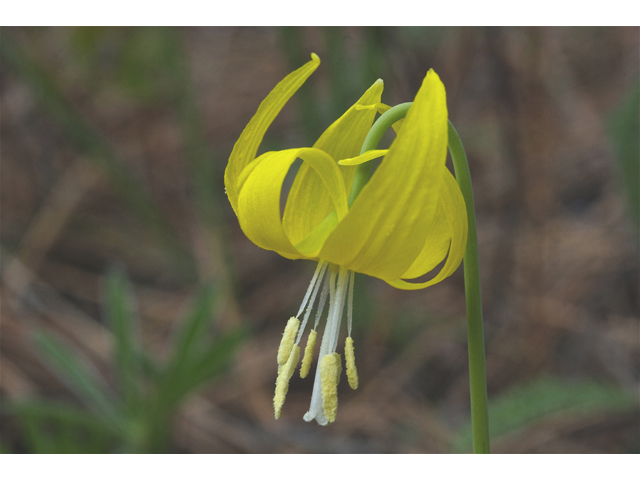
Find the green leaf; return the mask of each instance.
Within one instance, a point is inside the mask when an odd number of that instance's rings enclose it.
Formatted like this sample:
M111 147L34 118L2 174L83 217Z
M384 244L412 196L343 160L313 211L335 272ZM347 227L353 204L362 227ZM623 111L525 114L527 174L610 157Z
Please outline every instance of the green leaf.
M125 406L129 412L135 411L140 399L140 391L139 387L142 381L140 359L140 344L137 319L134 313L134 300L131 289L123 272L115 269L107 275L104 293L104 303L105 315L115 338L115 350L114 355L119 377L122 395Z
M564 412L587 414L605 411L620 410L637 406L632 396L618 387L590 380L574 381L550 377L542 377L527 383L513 388L507 392L489 401L489 418L490 434L492 439L520 430L547 416ZM454 453L470 451L472 438L470 422L462 430L453 447Z
M45 364L83 400L92 411L115 421L119 420L117 400L105 389L103 381L99 381L98 373L92 370L88 364L72 353L71 349L61 341L53 336L42 331L38 331L34 336L33 340L44 358Z
M33 400L15 404L9 406L9 414L16 416L22 425L26 446L30 453L108 453L114 450L119 431L109 422L105 422L94 415L73 406L48 403L41 401Z
M212 284L205 284L200 290L189 309L184 322L177 332L169 362L158 380L158 385L160 408L166 410L172 409L179 400L186 393L183 388L178 392L179 386L184 383L184 379L189 377L201 357L210 346L211 340L207 333L214 323L214 310L216 303L215 291Z
M160 393L160 399L163 403L165 409L174 408L184 397L193 392L214 376L224 371L236 350L247 336L247 329L239 328L215 339L214 344L209 346L206 350L196 357L189 356L179 365L181 374L167 379Z
M238 328L216 339L214 345L202 356L189 376L186 384L188 389L195 389L214 376L224 371L228 366L230 360L237 349L247 337L248 332L246 328Z
M163 374L159 380L159 390L165 392L171 391L175 385L181 383L183 378L189 375L200 358L210 346L211 339L206 334L213 324L214 307L217 301L212 284L206 284L200 290L188 312L184 323L177 332L169 362Z
M214 286L209 283L202 287L187 315L184 324L177 333L176 339L174 344L172 356L169 366L170 371L176 370L178 375L182 374L181 367L187 366L192 363L188 359L198 355L198 350L205 348L208 341L206 335L207 329L213 326L213 319L214 309L217 302Z

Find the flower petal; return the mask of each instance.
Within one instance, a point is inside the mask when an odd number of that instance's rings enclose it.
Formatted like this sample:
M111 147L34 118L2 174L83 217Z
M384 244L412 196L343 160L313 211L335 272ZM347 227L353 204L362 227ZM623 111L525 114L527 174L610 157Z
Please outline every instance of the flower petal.
M237 213L241 227L248 238L259 247L274 251L287 258L309 258L296 249L286 234L281 220L280 203L282 184L291 166L296 159L300 158L313 169L320 179L337 215L338 219L344 217L348 211L347 194L339 168L334 159L320 149L301 148L274 152L268 152L262 155L247 167L250 171L239 192Z
M388 153L388 149L383 150L370 150L359 156L342 160L337 163L342 166L349 166L362 164L375 159L383 156Z
M392 108L391 106L383 103L376 103L378 104L363 106L358 106L357 109L377 109L378 113L383 114L387 111ZM397 135L404 121L404 117L394 123L392 127Z
M338 224L338 217L335 210L334 210L317 226L299 242L295 244L296 249L307 258L313 258L318 257L319 253L327 238Z
M306 237L317 227L323 223L327 225L325 220L334 208L327 192L317 174L307 165L301 165L290 191L283 219L284 226L287 234L293 243L304 242ZM376 109L361 109L356 107L379 103L384 86L382 81L378 80L363 94L361 98L325 131L315 143L313 147L324 151L337 161L346 158L350 158L359 154L363 143L376 115ZM339 169L343 177L346 190L350 190L356 167L343 167ZM315 232L313 244L320 240Z
M431 70L427 75L406 117L401 130L384 159L353 204L348 214L328 237L320 253L320 258L353 270L387 280L397 279L408 270L420 253L430 229L435 221L442 182L442 167L446 161L448 126L445 88L436 73Z
M407 279L417 278L432 270L446 258L451 241L449 226L441 196L436 215L435 220L428 233L421 251L410 267L404 273L400 278Z
M468 227L465 202L459 187L453 175L447 170L441 192L441 202L446 218L449 231L448 235L451 240L447 259L441 271L430 281L419 283L410 283L400 279L387 282L393 286L400 289L411 290L425 288L441 281L452 274L458 268L465 254L467 241ZM431 270L435 259L430 259L424 248L417 260L405 274L402 278L415 278Z
M243 131L232 151L225 173L225 186L227 195L234 210L238 214L238 198L240 189L237 183L240 174L247 165L254 160L259 146L267 129L287 102L319 65L320 61L317 55L311 54L312 60L288 75L278 83L260 105L256 113Z

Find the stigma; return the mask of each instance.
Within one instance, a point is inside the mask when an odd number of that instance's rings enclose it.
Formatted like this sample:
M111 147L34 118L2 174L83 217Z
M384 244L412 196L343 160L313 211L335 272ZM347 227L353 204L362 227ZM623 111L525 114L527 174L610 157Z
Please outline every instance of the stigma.
M314 420L320 425L326 425L336 420L338 405L338 387L343 368L341 357L337 350L345 303L347 307L347 336L344 347L346 374L349 386L353 389L358 388L358 377L355 361L354 343L351 336L354 280L355 272L320 261L316 269L297 315L288 320L277 354L278 373L274 398L274 411L276 419L280 418L291 378L300 360L301 349L299 345L319 295L313 327L310 330L305 348L300 371L301 378L306 378L310 371L317 339L319 325L323 316L323 310L329 298L329 306L319 351L318 364L315 375L309 411L303 417L308 423Z

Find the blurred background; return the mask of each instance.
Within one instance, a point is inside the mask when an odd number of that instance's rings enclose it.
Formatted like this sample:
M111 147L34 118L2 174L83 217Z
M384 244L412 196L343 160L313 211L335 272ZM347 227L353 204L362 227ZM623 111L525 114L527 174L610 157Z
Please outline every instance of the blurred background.
M428 68L438 71L447 89L449 113L465 144L473 178L478 224L493 452L510 453L640 453L639 114L640 28L265 28L2 28L1 33L1 197L0 448L5 452L355 453L469 452L471 448L463 271L426 290L405 293L362 274L356 279L354 329L361 388L354 392L341 382L338 421L327 428L304 422L313 382L293 377L281 420L273 419L272 401L278 344L287 319L297 311L316 265L309 261L288 261L247 241L224 195L223 172L233 145L260 103L277 82L317 52L323 64L282 111L266 135L261 151L312 145L317 136L378 78L385 80L383 100L390 105L412 100Z

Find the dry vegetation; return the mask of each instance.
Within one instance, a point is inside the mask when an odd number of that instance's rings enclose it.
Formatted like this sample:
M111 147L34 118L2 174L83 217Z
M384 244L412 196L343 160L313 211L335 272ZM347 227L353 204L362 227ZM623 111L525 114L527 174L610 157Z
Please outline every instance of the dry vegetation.
M25 429L8 407L34 397L86 408L72 388L53 373L31 339L41 329L62 338L110 391L117 391L112 336L106 323L101 288L106 270L117 263L125 268L137 299L143 345L155 358L166 358L187 304L203 281L213 279L218 289L216 335L243 326L250 330L225 372L183 401L173 422L171 451L223 453L343 452L354 453L467 452L468 386L462 272L425 291L402 292L372 278L357 277L354 330L361 387L353 393L342 383L338 421L326 429L303 422L311 392L311 380L293 379L282 419L274 421L271 403L276 372L275 353L287 318L296 311L314 268L309 262L292 262L254 246L244 236L223 194L222 175L232 145L268 90L313 50L324 62L296 100L284 110L267 135L268 147L305 145L379 76L385 80L387 104L410 101L428 67L437 70L447 87L450 116L465 142L474 181L482 268L489 395L495 409L494 452L621 453L640 451L638 392L640 354L638 226L628 211L610 120L639 79L639 32L638 28L486 29L305 28L282 31L274 28L215 28L178 30L2 29L1 174L2 263L0 344L3 450L30 451Z

